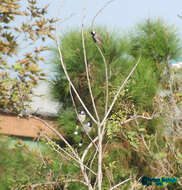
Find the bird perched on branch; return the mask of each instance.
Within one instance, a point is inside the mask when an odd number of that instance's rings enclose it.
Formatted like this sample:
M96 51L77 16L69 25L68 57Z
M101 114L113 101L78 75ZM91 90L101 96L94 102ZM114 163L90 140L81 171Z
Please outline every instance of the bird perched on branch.
M78 118L81 123L83 123L84 122L86 118L86 114L84 110L81 110L78 114Z
M88 123L84 123L82 127L83 127L81 132L84 133L89 133L91 131L92 127L92 122L90 121L86 122Z
M76 128L74 132L75 135L78 135L78 130L80 125L81 126L83 122L84 122L86 118L86 114L84 110L80 110L82 111L79 111L78 116L78 120L76 122Z
M83 140L84 136L90 132L92 128L92 123L91 121L85 122L84 122L86 118L86 114L84 110L80 110L82 111L79 111L78 116L78 120L76 122L76 127L74 133L76 135L78 135L79 131L79 127L81 127L81 139L79 145L81 147L83 143Z
M76 122L76 128L74 132L75 135L78 135L78 131L80 123L80 121L78 119Z
M104 44L102 39L99 34L98 34L94 31L89 32L91 33L93 41L96 43L97 43L103 46Z
M92 129L92 123L93 122L89 121L88 122L83 124L81 132L81 139L79 145L81 147L83 143L83 139L85 135L89 133Z

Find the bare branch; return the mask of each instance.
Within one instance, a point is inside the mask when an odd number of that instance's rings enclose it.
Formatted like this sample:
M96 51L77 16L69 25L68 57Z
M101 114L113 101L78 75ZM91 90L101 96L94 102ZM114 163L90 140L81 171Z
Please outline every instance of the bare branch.
M101 50L97 44L96 42L95 44L98 50L102 57L104 63L105 69L106 84L106 96L105 100L106 98L105 103L105 115L107 113L108 105L109 98L108 93L109 93L108 90L108 74L107 63L105 58Z
M74 106L77 117L78 117L78 111L77 111L75 102L71 91L71 87L69 84L69 89L71 97L73 103L73 107ZM94 144L93 140L87 131L85 131L86 134L90 140L94 145L96 148L97 150L97 147L95 143ZM80 120L80 122L83 128L83 124Z
M97 126L98 126L98 189L101 190L102 186L102 174L103 176L102 171L102 142L104 134L102 134L102 125L100 125L100 121ZM108 77L107 64L104 56L101 50L97 44L96 45L96 46L98 50L102 57L104 64L105 68L106 82L106 91L105 108L105 115L107 114L108 104ZM105 129L106 124L104 121L104 127Z
M64 148L59 147L60 151L64 152L65 154L73 160L80 164L80 168L81 166L87 169L95 175L96 175L96 173L88 167L81 162L81 159L78 158L80 157L76 158L63 149ZM44 135L44 136L48 141L53 142L50 138ZM60 154L62 153L60 152L56 149L54 147L54 151L55 151ZM84 171L83 176L85 173Z
M71 14L65 18L63 19L59 19L60 21L60 23L62 23L68 20L77 14L75 13L73 13Z
M102 180L103 176L102 169L102 151L103 153L102 148L102 142L103 138L102 131L102 127L99 123L98 126L98 171L97 173L98 177L97 175L98 179L98 190L102 190Z
M146 148L150 154L151 155L153 155L151 151L150 150L150 149L147 144L143 135L141 135L142 139L143 142Z
M92 159L90 163L89 169L90 168L92 168L92 165L96 157L98 150L96 150Z
M84 159L87 154L89 150L93 145L93 143L95 143L98 139L98 137L96 137L88 146L84 151L81 159L83 163L84 161Z
M80 164L78 161L79 160L77 160L70 154L62 148L61 147L57 148L60 150L58 150L52 146L53 150L62 156L67 160L69 161L71 159L76 161L76 162ZM53 143L54 143L48 136L44 135L42 135L48 142ZM72 165L74 165L79 168L79 166L75 164ZM61 152L61 151L64 153L63 155Z
M41 158L44 165L47 166L47 165L44 159L42 152L40 148L40 141L41 133L38 137L37 141L38 145L36 146L38 146L38 150Z
M75 102L73 96L71 89L70 83L69 85L69 90L71 98L73 104L74 110L75 108L75 112L77 116L78 119L78 113Z
M33 189L39 186L46 185L56 185L65 183L78 182L85 185L86 187L87 185L84 181L77 179L67 179L65 180L61 180L60 182L58 181L45 182L34 184L31 185L32 190Z
M101 127L102 126L110 113L118 97L121 92L122 89L124 88L128 81L131 76L135 70L137 66L141 59L141 56L140 56L137 62L134 67L133 67L131 71L127 77L119 88L110 106L107 112L107 113L101 123ZM104 129L103 130L104 132Z
M93 29L94 23L96 18L108 5L114 1L115 0L111 0L107 2L106 3L100 10L99 8L99 10L94 17L92 21L91 28L92 31Z
M35 116L30 116L32 117L38 120L39 120L45 124L45 126L52 130L52 131L60 137L60 140L61 138L70 149L74 155L75 157L75 158L67 152L66 151L62 149L63 152L69 156L74 160L77 162L81 165L82 165L89 170L94 174L96 175L96 174L95 172L91 170L81 162L81 160L78 155L72 147L66 140L57 130L52 127L45 121L41 119L40 118ZM48 139L47 135L46 138Z
M59 53L60 63L62 67L66 77L68 81L75 93L80 102L87 113L93 121L93 122L97 124L97 122L90 112L89 111L79 95L72 82L68 74L65 64L64 64L61 50L59 41L58 28L58 22L56 25L56 40L57 48Z
M152 120L156 115L153 115L148 117L141 115L135 115L126 120L122 122L119 123L122 125L137 119L140 118L148 120Z
M130 180L132 179L130 178L127 179L121 182L109 189L110 190L116 189L117 188L121 185L125 183Z
M77 153L75 151L72 147L62 135L62 134L57 131L57 130L52 127L44 120L38 117L34 116L30 116L30 117L35 118L35 119L40 121L48 128L56 134L60 139L64 141L64 142L70 149L75 156L78 157Z
M83 10L82 28L82 33L81 31L82 35L82 44L84 56L84 59L86 71L87 78L89 91L91 98L93 107L94 107L95 114L98 121L100 121L96 107L92 91L91 87L89 74L88 71L88 67L87 58L85 46L84 31L84 27L83 29L84 23L84 21L85 15Z

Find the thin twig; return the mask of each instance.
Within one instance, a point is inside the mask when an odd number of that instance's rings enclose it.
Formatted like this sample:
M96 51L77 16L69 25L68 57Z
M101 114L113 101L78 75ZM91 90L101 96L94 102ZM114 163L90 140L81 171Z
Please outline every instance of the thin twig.
M114 98L107 112L107 113L103 119L101 123L101 127L102 126L110 113L118 97L121 92L122 89L124 88L128 81L131 76L135 70L141 59L141 56L140 56L137 62L130 72L129 74L122 84L119 88L115 96L114 97Z
M89 169L90 168L92 168L92 165L96 157L98 150L96 150L92 159L90 163ZM90 176L91 178L91 175Z
M158 115L153 115L148 117L141 115L135 115L126 120L122 122L119 123L122 125L137 119L140 118L148 120L151 120L156 116Z
M102 169L102 142L104 134L102 132L102 124L101 126L99 121L98 123L98 151L98 189L101 190L102 186L102 176L103 178ZM106 115L108 107L108 77L107 64L104 56L101 50L96 43L96 46L98 50L102 57L105 67L106 83L106 91L105 108L105 115ZM104 121L104 127L105 129L106 124Z
M61 155L63 157L67 160L70 161L70 159L73 159L74 160L78 163L79 163L79 162L75 160L75 159L72 155L65 151L63 148L59 147L60 151L59 152L56 148L52 147L54 151ZM41 136L44 137L48 142L53 143L55 142L51 140L48 136L44 135ZM73 165L78 168L80 168L79 165L76 165L74 162ZM62 150L63 153L61 153Z
M52 127L44 120L38 117L34 116L29 116L31 117L42 122L45 126L55 133L60 139L64 141L64 142L70 149L75 156L78 157L77 153L75 151L72 147L62 135L62 134L57 131L57 130Z
M87 186L87 185L84 181L76 179L67 179L65 180L61 180L59 183L58 181L56 182L53 181L49 182L45 182L34 184L31 185L31 188L35 189L33 188L44 185L56 185L64 183L78 182Z
M41 158L44 165L47 166L47 165L42 154L42 152L40 148L40 141L41 133L38 137L37 141L38 145L37 144L39 152Z
M73 13L63 19L58 20L61 22L59 23L62 23L68 20L77 14L75 13Z
M56 40L57 48L59 53L60 63L62 67L66 77L68 81L76 95L83 107L87 113L93 121L93 122L97 124L97 121L96 120L89 111L79 95L72 82L68 74L65 64L64 64L61 50L59 41L58 28L58 22L56 25Z
M99 122L98 127L98 171L97 173L98 177L97 175L98 179L98 190L102 190L102 181L103 177L102 168L102 151L103 153L102 148L102 142L103 138L102 131L102 127Z
M110 170L108 171L107 167L104 165L105 174L108 180L110 188L112 187L110 176Z
M150 149L147 144L143 135L141 135L143 142L146 148L150 154L151 155L153 155L151 151L150 150Z
M108 89L108 74L107 63L105 58L100 48L97 44L96 42L95 44L98 50L102 57L104 63L105 69L106 84L106 91L105 106L105 115L106 115L108 107L109 96L107 95L109 94Z
M102 161L103 157L102 142L104 135L104 130L106 127L106 122L104 122L103 128L102 130L102 125L98 125L98 135L99 139L98 146L99 150L98 157L98 188L101 190L102 186L101 188L102 182ZM107 114L108 106L108 97L109 99L108 94L108 75L107 64L104 56L101 50L97 44L96 45L96 46L98 50L102 57L104 63L105 69L106 85L106 90L105 107L105 115Z
M57 130L50 126L47 122L43 120L38 117L34 116L30 116L32 117L38 120L39 120L44 123L46 127L47 127L57 134L65 143L70 149L74 155L76 157L74 158L73 156L73 159L79 163L81 165L82 165L89 170L94 174L96 175L96 173L83 164L80 158L77 153L76 153L72 147L66 140Z
M132 179L130 178L127 179L117 184L108 190L111 190L116 189L116 188L130 180Z
M85 110L92 120L93 122L97 124L97 121L96 120L89 111L79 95L72 82L68 74L65 64L64 64L61 50L59 41L58 28L58 22L56 25L56 42L59 55L60 61L60 63L62 67L68 82L75 93L80 102ZM77 156L78 160L80 163L80 167L85 180L89 190L92 190L93 189L90 182L88 178L88 176L85 170L86 166L85 167L82 161L81 163L81 159Z
M75 108L75 112L77 116L78 119L78 113L75 102L73 96L71 89L70 83L69 85L69 90L71 98L73 104L74 110Z
M111 0L107 2L106 3L100 10L99 8L99 10L94 17L92 21L91 28L93 30L94 23L96 18L108 5L114 1L115 0Z
M81 159L77 158L76 158L63 149L64 148L59 147L59 149L63 152L69 157L73 160L80 164L80 165L84 165L82 166L87 169L95 175L96 175L96 173L88 167L81 162ZM49 137L45 136L44 136L48 141L53 142ZM59 151L54 148L54 149L57 153L61 153Z
M98 135L88 146L84 151L82 156L81 159L83 163L85 158L85 157L87 154L90 148L92 147L93 143L95 143L98 139Z
M85 15L83 10L82 28L81 32L82 34L82 44L84 56L84 60L85 64L86 72L87 79L89 91L91 97L92 103L95 113L98 123L100 120L100 118L99 118L95 103L91 87L90 79L88 71L87 55L86 52L85 46L84 31L84 23Z
M74 106L77 117L78 118L79 118L78 115L78 113L74 99L71 91L71 87L69 84L69 89L71 97L73 103L73 107ZM86 135L87 135L91 142L93 142L93 143L97 150L97 146L93 141L93 140L87 131L85 131ZM82 121L80 121L81 124L83 128L84 129Z

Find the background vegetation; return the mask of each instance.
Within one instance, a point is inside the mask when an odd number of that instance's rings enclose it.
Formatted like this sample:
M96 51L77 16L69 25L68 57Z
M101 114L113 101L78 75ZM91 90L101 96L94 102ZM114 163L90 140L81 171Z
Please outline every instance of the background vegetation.
M180 117L182 100L180 71L172 71L168 60L180 58L181 52L181 41L174 26L170 26L162 21L149 19L137 25L127 36L117 32L110 31L103 27L97 27L95 31L102 36L105 47L101 47L107 62L109 74L109 105L116 93L116 89L120 86L140 55L142 56L141 62L120 95L109 117L107 125L107 133L103 141L103 172L104 176L102 188L107 189L132 175L132 180L122 185L121 189L143 188L139 180L140 176L157 177L177 177L179 181L177 184L163 184L167 189L181 189L182 152L181 143L181 122ZM37 40L45 40L49 37L55 39L52 35L54 19L46 19L47 6L43 8L37 7L36 1L28 1L28 7L25 11L21 9L19 0L8 1L4 0L0 6L0 21L2 25L0 30L0 106L4 110L22 115L32 92L32 88L46 75L39 69L39 63L44 60L40 53L48 49L44 47L33 47L32 51L20 52L21 56L19 56L20 43L22 39L26 39L29 45ZM72 177L79 181L83 176L73 160L60 159L60 148L70 150L59 141L59 145L50 140L42 154L31 151L19 141L13 149L8 147L8 139L4 139L0 145L0 189L24 189L28 190L32 188L39 189L86 189L84 185L74 182L67 184L67 180ZM87 137L85 137L83 147L79 148L78 144L80 137L74 135L76 116L71 101L68 83L59 62L57 48L52 48L52 57L51 64L55 68L56 74L53 80L53 96L64 104L57 119L60 129L80 155L87 144ZM69 74L79 94L92 113L91 102L88 93L88 89L84 63L81 32L75 29L65 33L60 37L63 59ZM105 76L104 63L94 44L90 34L90 28L86 28L85 36L87 59L91 81L91 85L100 117L104 116ZM17 16L26 18L28 24L23 23L18 27L13 24ZM90 163L93 156L93 151L91 148L85 162ZM83 109L72 91L77 108ZM94 138L96 129L95 125L90 135ZM97 162L93 161L93 167L97 168ZM91 175L93 184L96 179ZM12 57L15 61L9 62ZM168 91L164 95L160 93Z
M109 118L107 129L107 136L104 140L104 176L103 189L108 189L108 185L114 185L131 174L135 176L136 180L140 176L158 177L167 176L180 176L179 170L177 165L180 161L175 160L175 156L181 152L175 146L169 137L168 128L165 124L164 109L161 111L161 105L160 101L164 101L167 105L166 97L161 97L160 92L170 90L169 86L173 85L170 80L171 72L168 61L171 59L178 59L181 53L181 41L174 26L170 26L161 20L151 20L149 19L137 25L131 33L127 36L109 31L104 28L97 28L96 30L102 37L105 45L104 54L106 58L109 70L109 80L110 100L114 97L116 89L120 85L127 75L141 53L142 59L131 79L121 94ZM77 30L73 30L64 34L61 38L61 47L63 51L63 58L72 80L77 88L80 95L86 103L86 105L90 105L91 101L88 97L88 90L84 65L83 53L81 41L81 33ZM63 72L59 65L59 61L57 58L57 51L53 48L54 58L52 62L57 70L57 74L54 80L53 93L54 97L64 102L65 111L62 108L58 121L60 126L73 141L78 144L78 137L75 138L73 134L75 127L76 117L72 108L68 85ZM101 115L103 114L103 108L105 103L103 99L105 85L104 73L105 75L104 64L93 43L89 33L90 29L86 30L86 46L91 83L96 103ZM129 185L124 185L122 189L128 189ZM78 108L82 109L75 97ZM169 150L169 146L172 146L175 151ZM172 188L178 188L174 184Z

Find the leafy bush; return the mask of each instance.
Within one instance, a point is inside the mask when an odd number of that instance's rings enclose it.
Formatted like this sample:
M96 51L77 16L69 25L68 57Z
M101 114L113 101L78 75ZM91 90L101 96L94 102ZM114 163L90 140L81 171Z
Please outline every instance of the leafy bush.
M0 148L0 184L0 189L4 190L13 189L19 188L28 190L30 187L30 185L38 183L44 182L47 180L54 180L55 178L56 177L60 175L60 170L61 162L60 160L53 151L44 145L44 151L43 155L46 166L42 161L42 159L38 151L32 151L20 140L19 139L13 148L9 148L9 142L11 142L11 138L6 137L1 139ZM49 186L47 186L47 189L49 189Z

